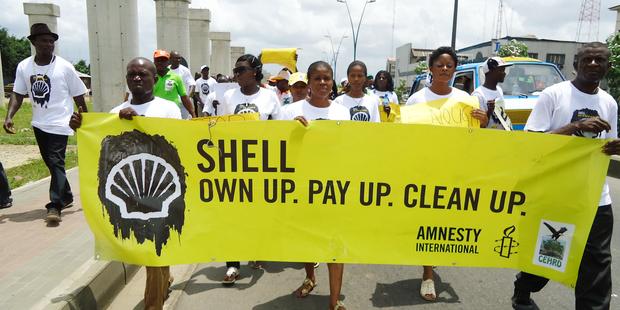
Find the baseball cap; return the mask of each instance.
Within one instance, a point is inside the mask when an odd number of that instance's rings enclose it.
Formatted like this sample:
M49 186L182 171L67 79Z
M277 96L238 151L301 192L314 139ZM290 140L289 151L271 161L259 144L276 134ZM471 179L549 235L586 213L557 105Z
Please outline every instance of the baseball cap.
M297 72L295 73L293 73L288 80L289 86L293 86L294 84L298 82L302 82L306 84L307 86L308 82L307 80L307 76L305 73Z
M290 76L289 69L285 68L283 68L278 74L278 75L272 78L274 81L285 80L289 80Z
M200 67L200 71L204 70L205 68L208 69L209 69L209 66L205 65L203 65Z
M170 59L170 53L164 50L158 50L160 49L156 50L155 49L153 57L154 59L158 58L163 57Z
M501 67L505 67L512 66L513 64L505 62L502 58L498 57L489 57L482 66L483 73L487 73L493 70Z

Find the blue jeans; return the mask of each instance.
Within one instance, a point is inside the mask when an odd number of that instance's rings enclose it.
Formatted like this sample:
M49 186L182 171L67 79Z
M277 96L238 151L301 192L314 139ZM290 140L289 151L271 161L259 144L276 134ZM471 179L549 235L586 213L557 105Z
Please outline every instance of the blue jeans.
M49 191L50 203L45 208L55 207L59 210L67 203L73 201L73 195L68 181L66 176L65 165L65 158L68 136L48 133L37 128L33 127L35 135L42 158L47 166L51 176L51 181Z
M4 204L10 201L11 193L7 177L1 162L0 163L0 204Z

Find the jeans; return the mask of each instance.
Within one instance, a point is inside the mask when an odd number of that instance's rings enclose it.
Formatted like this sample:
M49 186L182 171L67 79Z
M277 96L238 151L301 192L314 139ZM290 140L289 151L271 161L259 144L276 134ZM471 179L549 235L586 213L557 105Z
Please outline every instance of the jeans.
M579 310L584 309L595 309L606 310L610 308L612 280L611 275L611 253L610 246L613 228L613 215L611 205L606 205L598 208L587 242L579 269L578 273L578 277L575 289L575 309ZM549 280L539 276L523 272L516 275L516 279L514 283L515 291L528 292L538 292L546 285Z
M9 185L8 179L5 172L1 162L0 163L0 204L3 204L9 202L11 198L11 193Z
M65 165L65 158L68 136L48 133L37 128L33 127L35 135L41 155L51 175L51 181L49 191L50 203L45 207L49 208L54 207L60 210L65 204L73 201L73 195L68 181L66 176Z

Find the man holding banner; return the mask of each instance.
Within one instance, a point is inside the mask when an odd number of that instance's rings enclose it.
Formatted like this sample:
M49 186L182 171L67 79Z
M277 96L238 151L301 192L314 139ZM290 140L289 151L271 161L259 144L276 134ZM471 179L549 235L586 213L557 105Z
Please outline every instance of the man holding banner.
M550 133L600 139L614 139L603 146L603 152L609 155L620 155L620 142L617 138L617 103L609 94L599 88L599 84L611 67L609 50L605 44L596 42L584 45L579 51L573 65L578 74L574 80L560 83L547 88L541 94L525 126L526 131ZM610 247L613 224L613 217L608 183L603 188L597 211L592 224L579 269L575 290L575 309L609 309L611 296L611 254ZM519 272L514 283L514 294L512 298L513 309L537 309L529 294L540 291L547 283L548 279L525 272ZM553 239L557 240L566 229L547 224Z
M145 58L135 58L129 62L127 68L126 81L131 94L132 99L124 102L110 111L110 113L117 113L121 119L126 119L130 120L135 116L181 119L181 113L179 108L174 102L154 96L153 92L153 88L157 78L157 73L155 65L149 60ZM169 266L157 267L146 266L147 273L146 280L144 300L144 308L148 310L155 309L162 309L164 301L167 297L169 288L172 281L170 274ZM82 117L80 113L76 112L72 115L69 126L75 130L81 126L82 121ZM139 222L138 224L144 230L158 230L157 226L152 227ZM133 146L125 146L130 149Z

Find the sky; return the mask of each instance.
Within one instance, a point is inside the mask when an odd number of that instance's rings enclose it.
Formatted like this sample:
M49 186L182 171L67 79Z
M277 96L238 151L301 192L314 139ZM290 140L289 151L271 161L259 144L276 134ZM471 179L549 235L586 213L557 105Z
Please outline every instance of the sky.
M191 0L190 8L210 8L212 16L210 30L231 32L231 46L245 46L247 53L258 54L262 48L299 47L299 70L305 71L308 65L317 60L333 61L332 45L326 36L331 35L335 50L342 35L348 36L342 42L338 59L337 78L343 77L347 66L353 59L353 47L351 27L345 4L332 0ZM397 47L410 42L416 48L434 48L451 43L452 19L454 0L377 0L368 4L358 36L357 58L367 64L369 75L385 69L387 57L393 56ZM504 0L502 36L534 35L540 38L560 40L576 40L579 15L582 0ZM89 60L86 12L86 0L29 0L25 2L51 2L60 6L58 25L60 55L74 63L81 59ZM460 48L490 40L496 32L496 21L499 0L460 0L459 6L456 47ZM140 53L149 58L156 47L155 6L153 0L137 0L138 4L140 43ZM23 0L0 0L0 27L6 27L10 34L20 37L29 35L27 16L23 14ZM582 30L581 41L604 40L614 31L616 13L607 8L620 4L620 0L601 0L599 34L596 38L593 30L589 39L587 27ZM354 25L357 26L365 0L348 0ZM276 65L266 66L267 71L275 73L279 70Z

